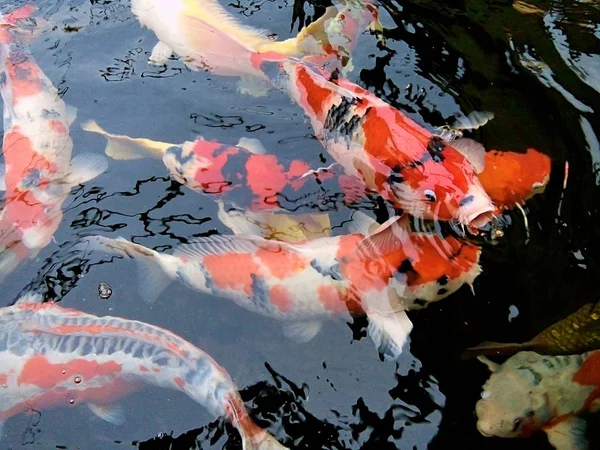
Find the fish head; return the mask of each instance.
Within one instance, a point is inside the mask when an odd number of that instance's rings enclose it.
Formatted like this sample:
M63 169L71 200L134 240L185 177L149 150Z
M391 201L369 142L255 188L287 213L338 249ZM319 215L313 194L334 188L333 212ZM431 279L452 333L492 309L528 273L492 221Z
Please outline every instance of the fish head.
M476 413L478 418L477 427L481 434L485 436L509 437L527 437L544 426L551 419L552 414L547 393L540 385L542 380L540 375L530 364L541 357L533 352L520 352L502 365L494 365L494 371L483 387L482 398L476 403Z
M444 151L434 156L427 154L423 161L405 166L397 171L393 171L389 179L389 185L400 207L406 212L416 217L435 220L456 221L461 225L470 229L480 229L493 219L494 206L490 198L483 188L471 164L459 153L450 147L446 146Z

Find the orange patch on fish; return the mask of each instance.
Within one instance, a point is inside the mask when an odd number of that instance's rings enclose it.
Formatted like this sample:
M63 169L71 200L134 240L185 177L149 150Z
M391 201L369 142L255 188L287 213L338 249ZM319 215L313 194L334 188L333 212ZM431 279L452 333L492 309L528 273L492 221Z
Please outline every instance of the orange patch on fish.
M149 369L146 367L142 365L140 365L139 368L140 371L143 372L149 372Z
M315 75L309 73L306 67L298 66L297 71L297 82L299 85L299 90L304 93L301 103L309 105L314 115L318 117L323 117L327 113L326 108L327 103L332 95L330 89L321 86L315 82Z
M3 385L7 384L8 378L7 374L0 374L0 388L2 384Z
M485 168L478 176L485 190L495 204L504 207L510 208L518 204L522 204L538 190L542 190L548 182L551 170L551 158L529 147L525 153L493 150L485 153Z
M600 386L600 351L594 351L588 356L579 369L573 376L572 381L582 385L596 386Z
M331 285L327 284L322 284L317 289L318 297L323 306L328 310L336 314L344 313L347 309L343 296L337 288Z
M209 255L204 257L203 263L211 278L217 287L221 289L230 289L242 291L248 295L252 295L252 275L259 274L260 268L254 260L252 254L246 253L234 253L225 255Z
M418 249L417 253L410 257L413 270L407 272L407 285L414 286L436 281L443 277L454 279L459 278L472 268L479 260L480 248L470 243L457 240L451 237L443 239L436 235L413 235L413 240L418 239L414 248Z
M58 120L50 120L49 125L50 129L59 135L64 135L68 134L68 130L62 122Z
M107 376L117 374L121 372L122 366L114 361L109 361L105 363L98 363L97 361L82 359L75 359L65 363L50 363L45 356L39 355L28 359L23 368L17 380L18 385L28 384L37 386L43 389L49 389L62 383L75 376L78 376L86 380L92 379L99 376Z
M287 312L291 310L292 304L292 296L288 289L284 286L279 284L272 287L269 291L269 297L274 305L282 312Z
M175 377L173 380L177 386L181 389L183 389L185 385L185 381L180 377Z
M246 163L247 183L248 186L254 194L260 197L259 203L257 207L263 206L264 203L271 204L276 202L275 196L283 190L287 183L284 167L278 163L277 157L273 155L252 155Z
M265 265L273 276L280 279L291 277L295 275L306 268L308 264L308 262L298 254L291 252L286 252L280 248L276 249L272 248L259 248L256 253L256 257Z

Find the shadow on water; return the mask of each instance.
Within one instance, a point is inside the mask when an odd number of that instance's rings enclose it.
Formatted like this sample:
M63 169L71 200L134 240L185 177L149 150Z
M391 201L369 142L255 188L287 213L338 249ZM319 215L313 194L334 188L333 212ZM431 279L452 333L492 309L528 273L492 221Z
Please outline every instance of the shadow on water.
M397 369L390 388L391 364L379 364L365 338L365 323L358 318L351 326L352 352L347 352L349 331L346 327L321 342L324 349L304 348L307 369L291 349L271 343L275 328L250 318L247 332L237 329L247 319L243 312L222 320L236 336L195 329L195 316L180 324L169 306L152 306L161 325L207 339L225 368L248 364L252 382L240 383L242 398L260 426L271 426L284 443L295 449L403 449L424 448L549 449L543 435L524 440L485 439L475 428L474 407L488 373L480 363L460 360L463 349L483 341L523 342L550 324L598 298L597 274L600 269L600 146L597 138L600 128L600 58L598 50L600 11L595 2L540 1L523 6L523 2L467 0L380 1L385 43L363 37L355 53L351 80L369 89L430 130L475 110L494 111L495 119L470 135L490 149L523 151L532 146L553 158L552 177L546 192L526 204L531 237L526 245L523 218L516 212L507 213L510 225L500 244L483 246L483 273L475 284L475 298L465 287L444 302L410 314L415 326L411 336L410 368ZM329 162L300 113L283 101L273 107L268 100L241 98L234 87L203 73L191 73L179 60L165 67L148 67L145 62L155 38L133 20L126 1L94 0L89 2L46 0L38 3L46 19L83 27L75 33L54 32L35 48L34 54L67 101L77 105L86 117L100 115L108 121L121 114L131 120L123 130L179 142L201 133L209 138L235 140L249 132L264 141L267 148L308 152L315 167ZM226 231L216 219L215 203L187 190L168 178L163 167L144 162L137 165L113 162L107 177L74 190L65 206L65 218L53 244L9 281L11 299L30 289L44 291L46 298L60 301L95 291L101 272L123 263L117 258L84 258L76 246L78 238L92 234L119 235L139 241L154 237L147 245L162 251L198 237ZM65 425L58 415L40 423L42 412L19 421L21 435L9 444L16 447L42 441L58 448L76 448L91 440L94 448L121 448L133 445L146 450L213 448L240 449L240 441L233 428L221 419L183 433L171 431L149 439L154 434L142 417L133 421L132 431L108 429L105 437L90 424L81 431L71 423L72 444L64 446L59 431L47 431ZM273 1L235 0L227 6L254 24L288 37L323 14L329 2L297 0L284 7ZM344 223L350 209L343 205L341 192L325 186L317 192L303 191L295 198L281 199L284 210L297 211L299 207L333 213L336 224ZM115 296L135 296L128 275L113 269ZM89 302L84 305L107 313L114 308L133 316L145 306ZM190 424L188 410L169 414L172 423ZM332 358L325 376L315 377L319 358ZM250 357L255 348L241 344L262 338L265 349ZM600 441L591 418L591 449ZM370 199L355 206L366 211L377 207ZM194 307L172 307L182 318ZM357 370L357 384L349 383L350 368ZM516 319L507 320L511 305L519 310ZM348 390L324 389L341 383ZM177 289L173 296L194 296ZM140 98L131 94L133 88L144 92ZM161 406L149 402L158 416ZM570 173L564 188L566 162ZM206 105L188 99L199 96ZM214 314L230 314L223 307ZM129 437L115 442L113 435ZM123 31L124 37L107 37ZM336 407L342 396L347 403ZM289 379L272 368L290 374Z

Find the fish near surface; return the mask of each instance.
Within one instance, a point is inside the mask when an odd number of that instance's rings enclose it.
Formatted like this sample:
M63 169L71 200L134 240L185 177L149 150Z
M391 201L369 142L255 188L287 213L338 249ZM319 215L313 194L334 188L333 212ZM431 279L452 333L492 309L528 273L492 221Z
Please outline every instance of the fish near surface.
M322 181L334 175L327 169L312 171L307 163L301 160L283 161L273 155L268 154L257 139L241 138L237 145L228 145L198 137L195 141L176 144L152 141L145 138L132 138L127 136L110 134L93 121L89 121L83 124L84 130L99 134L107 139L106 154L114 159L130 160L148 157L162 160L169 172L171 177L183 185L197 192L213 195L220 199L229 199L234 198L238 206L252 210L277 209L281 207L280 198L293 198L295 193L308 181L317 177ZM247 203L241 204L243 198ZM314 187L318 189L317 181Z
M225 417L239 430L245 450L265 450L286 449L267 432L256 425L249 416L232 379L209 355L185 340L167 330L141 322L117 317L99 317L49 303L39 303L40 297L30 294L12 306L0 308L0 423L17 414L72 404L87 404L93 413L112 423L120 423L123 419L122 412L112 402L146 385L181 391L216 415Z
M27 257L34 257L39 251L50 243L62 217L61 206L73 186L89 180L103 172L107 167L106 159L102 156L81 154L71 159L73 145L68 129L74 117L74 111L66 106L56 89L38 66L25 45L28 33L18 25L36 9L31 6L26 6L12 14L0 17L0 93L3 99L4 132L2 152L4 164L0 166L0 189L5 191L3 210L0 214L0 282Z
M248 310L284 321L286 335L304 342L310 340L320 329L324 320L352 312L366 314L369 320L369 332L379 349L397 358L413 326L404 312L416 298L429 294L437 301L462 285L443 276L439 269L448 258L435 243L431 243L428 263L421 264L421 249L415 248L404 222L395 217L381 226L368 219L355 221L356 232L343 236L319 238L294 245L265 239L253 235L213 236L201 239L196 243L177 247L171 255L160 253L121 238L113 239L97 236L85 238L84 242L91 250L101 250L137 260L141 268L140 281L143 297L153 301L172 280L178 280L192 289L232 301ZM473 253L465 252L476 261L465 262L465 268L445 275L470 282L479 272L479 249L475 247ZM432 293L427 283L444 282L446 291ZM431 267L432 260L441 264ZM460 252L456 259L464 258Z
M524 350L531 350L543 354L555 355L579 353L591 350L600 349L600 302L587 304L565 318L546 328L528 342L522 343L508 343L486 342L466 350L465 356L511 354Z
M346 174L358 178L368 190L379 194L398 208L416 217L427 219L452 220L473 229L481 228L491 220L494 206L481 185L473 166L461 152L484 152L482 146L458 150L459 143L445 141L424 129L398 110L358 85L310 64L289 58L279 62L256 59L257 64L271 76L274 83L287 91L291 98L302 107L309 118L317 136L329 153L344 169Z
M585 450L590 448L585 437L586 421L580 415L586 412L596 412L600 404L600 350L579 355L559 356L542 356L534 352L524 351L516 354L500 365L480 357L492 372L490 377L483 387L482 399L477 402L476 411L478 419L477 428L484 436L511 437L528 437L538 431L545 431L549 441L557 450Z
M253 66L251 59L252 54L275 53L281 55L300 57L310 55L326 60L339 58L342 66L350 65L350 55L359 32L368 27L381 32L377 10L369 1L364 4L350 1L336 7L328 7L325 14L300 32L298 36L282 41L270 39L266 30L258 29L243 24L216 0L132 0L132 11L142 25L154 31L160 42L154 47L149 62L162 65L174 52L184 59L186 66L192 70L209 70L215 74L244 77L243 83L260 88L266 86L254 83L253 78L265 80L264 74ZM229 38L224 40L220 37L224 34ZM250 93L251 89L243 89Z

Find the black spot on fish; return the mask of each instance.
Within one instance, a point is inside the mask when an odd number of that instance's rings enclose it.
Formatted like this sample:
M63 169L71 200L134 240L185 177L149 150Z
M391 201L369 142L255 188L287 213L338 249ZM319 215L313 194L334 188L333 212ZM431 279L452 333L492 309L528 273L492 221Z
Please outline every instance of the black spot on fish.
M182 166L191 161L195 158L194 152L190 152L187 156L183 156L183 146L173 146L168 148L165 153L174 157L178 163Z
M533 377L533 382L536 386L540 384L542 380L542 376L541 374L530 367L522 366L518 367L517 366L517 370L525 371L530 373Z
M53 109L52 110L44 109L46 108L42 109L40 115L42 118L49 119L53 119L61 117L60 113L59 113Z
M444 288L442 288L438 290L438 296L440 296L444 295L448 293L448 290Z
M252 303L253 303L260 308L267 311L271 309L271 301L269 295L269 288L266 282L260 277L254 274L251 274L252 283L251 287L252 291L251 298Z
M397 271L403 273L413 272L416 273L411 261L410 258L406 258L401 264L398 268Z
M446 146L443 140L438 136L432 136L429 141L427 145L427 151L431 158L436 162L440 162L444 161L443 152Z
M346 136L350 136L358 131L368 111L368 110L361 115L353 113L353 106L359 102L354 98L342 97L341 102L337 105L331 107L324 122L324 136L326 139L332 137L337 137L337 135Z
M328 276L334 280L338 281L343 280L339 272L339 263L328 267L324 267L320 265L316 259L311 260L311 265L316 271L325 276Z
M329 79L330 82L334 82L334 83L338 80L340 73L339 69L337 68L335 68L332 72Z
M414 304L418 305L419 306L426 306L428 302L425 300L418 298L414 300Z
M437 282L440 286L444 286L448 284L449 278L447 275L443 275L439 278L438 278Z
M201 358L197 360L194 368L186 372L183 377L184 381L188 384L198 386L203 385L207 378L211 372L211 365L205 358Z
M5 71L1 71L0 74L0 86L4 86L6 84L7 80L7 76Z
M459 206L464 206L472 202L474 199L473 195L469 195L465 197L459 202Z

